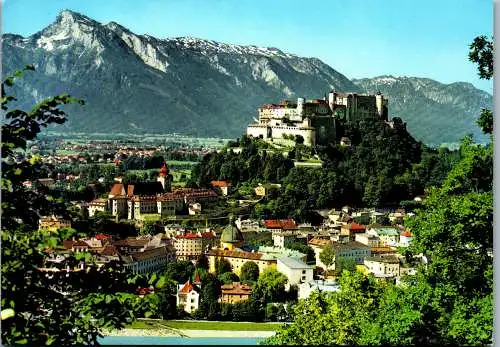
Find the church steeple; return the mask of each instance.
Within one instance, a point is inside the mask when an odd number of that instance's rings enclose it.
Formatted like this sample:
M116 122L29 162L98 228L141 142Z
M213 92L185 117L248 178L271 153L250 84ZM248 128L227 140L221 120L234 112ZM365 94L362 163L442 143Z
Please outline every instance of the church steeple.
M161 167L157 181L161 183L163 188L163 191L168 192L166 191L170 191L170 178L168 165L164 162L162 167Z

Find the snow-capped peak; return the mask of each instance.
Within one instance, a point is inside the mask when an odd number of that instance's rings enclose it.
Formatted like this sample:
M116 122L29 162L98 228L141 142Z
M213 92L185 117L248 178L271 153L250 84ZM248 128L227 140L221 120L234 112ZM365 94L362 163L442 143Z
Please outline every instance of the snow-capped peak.
M34 35L36 38L36 45L40 48L50 51L57 49L63 49L68 47L66 40L70 39L82 42L86 47L101 50L102 46L91 34L99 25L99 23L81 14L68 10L62 10L58 16L55 22L45 29Z
M212 40L208 40L191 37L176 37L174 38L167 38L165 41L172 43L181 48L195 48L203 52L210 51L214 51L217 53L240 54L245 54L262 55L270 57L274 57L279 56L284 58L293 57L297 57L292 54L285 53L278 49L273 47L258 47L254 45L244 45L230 44L218 42Z

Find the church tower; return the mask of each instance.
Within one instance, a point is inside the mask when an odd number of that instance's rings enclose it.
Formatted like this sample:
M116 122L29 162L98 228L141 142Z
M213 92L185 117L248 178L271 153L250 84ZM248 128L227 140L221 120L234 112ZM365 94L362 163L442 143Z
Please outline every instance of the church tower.
M220 240L221 244L221 248L225 250L233 250L242 246L244 242L243 234L241 232L236 226L234 222L234 218L231 216L228 224L223 230Z
M171 185L171 177L169 174L169 170L168 166L165 162L160 170L160 172L157 181L161 183L164 191L166 192L170 191Z

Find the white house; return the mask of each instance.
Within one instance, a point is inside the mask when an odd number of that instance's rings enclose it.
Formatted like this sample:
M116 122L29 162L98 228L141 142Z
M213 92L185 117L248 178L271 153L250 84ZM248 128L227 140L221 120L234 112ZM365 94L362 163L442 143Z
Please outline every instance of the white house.
M296 285L313 280L313 270L312 266L308 265L301 261L290 257L282 257L277 259L277 270L287 276L288 280L286 285L286 289L289 290L291 285Z
M148 273L163 271L167 263L168 262L175 259L175 250L164 246L145 250L142 252L138 252L122 257L125 263L125 267L129 268L135 273L141 274Z
M400 230L396 228L392 227L377 227L367 230L368 235L369 234L374 235L379 237L382 246L395 246L399 243L400 239Z
M336 292L340 291L340 287L336 281L332 280L311 280L311 281L299 284L298 289L298 299L307 299L313 291L326 292Z
M410 231L406 230L402 232L401 233L400 235L399 246L407 247L409 245L413 238L413 234Z
M235 223L238 229L242 232L259 232L263 230L265 230L264 229L260 227L259 222L260 221L248 219L244 220L241 220L241 218L239 218L235 220Z
M294 233L290 232L273 232L272 236L273 242L275 247L286 248L295 242L296 242L297 238L297 237Z
M373 235L365 233L357 233L359 234L355 234L355 241L356 241L371 247L377 247L379 246L380 240L378 236Z
M98 212L107 212L108 210L108 201L105 199L95 199L88 204L88 212L90 217L92 217Z
M199 203L191 203L193 204L189 204L188 211L189 215L195 215L201 213L201 204Z
M365 257L364 264L368 271L376 277L387 278L392 278L400 276L400 262L398 257L394 255L382 255L384 256Z
M189 280L184 284L178 285L178 289L176 297L177 299L177 306L183 308L185 312L191 313L198 309L199 305L201 288L201 284L194 284Z

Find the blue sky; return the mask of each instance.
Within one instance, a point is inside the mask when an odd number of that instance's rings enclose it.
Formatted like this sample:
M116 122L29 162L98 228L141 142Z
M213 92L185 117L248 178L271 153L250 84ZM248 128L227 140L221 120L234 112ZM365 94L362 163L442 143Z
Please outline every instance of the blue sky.
M475 65L467 61L468 46L477 35L491 35L493 31L493 1L487 0L311 0L93 0L3 0L3 32L31 35L53 22L58 13L64 9L74 10L103 23L115 21L138 34L147 34L160 38L183 36L190 36L230 43L273 47L302 56L319 58L349 78L373 77L383 75L428 77L446 83L461 81L469 82L481 89L492 92L493 82L478 79Z

